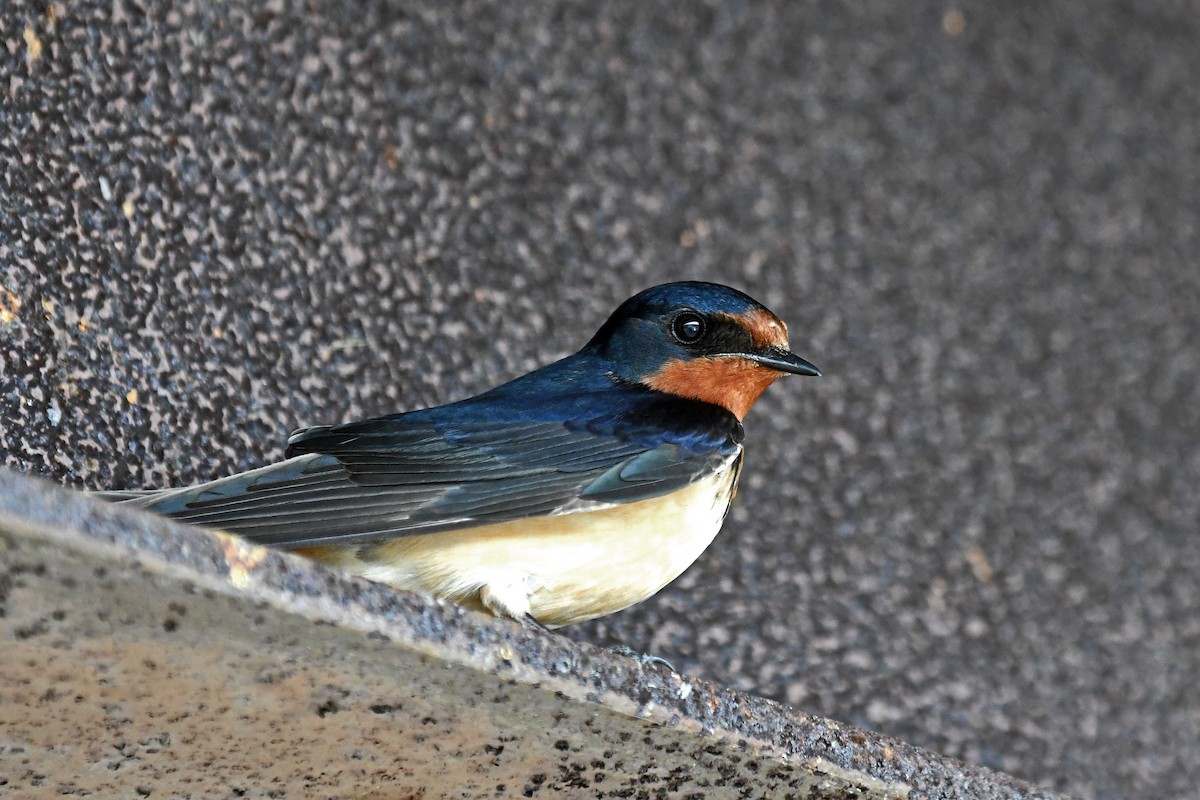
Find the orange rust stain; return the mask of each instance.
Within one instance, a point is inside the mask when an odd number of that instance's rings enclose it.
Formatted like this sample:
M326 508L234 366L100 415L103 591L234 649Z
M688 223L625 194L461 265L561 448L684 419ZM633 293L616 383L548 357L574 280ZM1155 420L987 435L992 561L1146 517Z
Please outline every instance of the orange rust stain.
M788 334L786 324L772 313L764 309L756 309L741 315L723 315L748 331L756 348L766 349L774 347L780 347L786 349L788 345Z
M13 322L17 319L18 313L22 305L22 301L17 295L5 288L0 288L0 323L9 324Z
M251 582L250 574L266 557L268 551L265 547L254 545L238 537L217 530L216 535L221 544L230 575L231 583L238 587L248 586Z
M763 391L783 374L748 359L734 356L723 356L670 362L645 379L645 384L655 390L722 406L742 420Z

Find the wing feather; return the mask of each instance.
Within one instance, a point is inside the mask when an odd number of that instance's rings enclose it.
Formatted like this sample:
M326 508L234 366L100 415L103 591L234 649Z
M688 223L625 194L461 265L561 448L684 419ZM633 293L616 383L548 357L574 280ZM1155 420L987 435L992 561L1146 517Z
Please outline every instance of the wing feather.
M457 529L646 499L680 489L736 458L740 451L740 423L721 408L672 399L672 407L634 409L635 413L601 415L581 421L570 417L535 420L452 414L453 406L335 427L322 426L299 431L290 438L287 461L202 485L129 498L125 502L154 510L185 522L232 531L264 544L288 547L368 543L399 536Z

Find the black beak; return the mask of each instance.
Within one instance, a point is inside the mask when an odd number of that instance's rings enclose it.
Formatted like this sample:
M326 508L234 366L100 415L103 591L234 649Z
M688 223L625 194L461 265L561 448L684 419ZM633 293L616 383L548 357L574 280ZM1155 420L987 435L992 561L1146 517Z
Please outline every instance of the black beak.
M774 349L766 352L746 353L741 355L772 369L782 372L806 376L818 377L822 374L816 366L791 352L781 349Z

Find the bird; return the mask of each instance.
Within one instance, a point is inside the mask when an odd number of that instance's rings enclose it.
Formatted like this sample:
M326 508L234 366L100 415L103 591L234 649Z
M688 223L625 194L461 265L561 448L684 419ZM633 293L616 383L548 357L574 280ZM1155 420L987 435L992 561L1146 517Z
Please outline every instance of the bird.
M179 521L235 534L258 544L289 550L377 582L438 597L545 631L614 613L653 596L697 560L720 530L735 493L743 464L744 417L765 389L783 375L821 376L817 366L791 352L786 323L760 303L736 289L713 283L689 281L655 285L622 302L580 351L472 397L442 405L354 422L303 428L289 435L284 461L209 482L181 488L101 493L106 499L154 512Z

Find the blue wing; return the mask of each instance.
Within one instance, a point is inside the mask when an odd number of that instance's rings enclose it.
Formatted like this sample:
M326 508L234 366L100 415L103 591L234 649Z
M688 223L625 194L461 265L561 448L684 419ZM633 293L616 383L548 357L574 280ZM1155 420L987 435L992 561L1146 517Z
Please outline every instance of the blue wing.
M585 391L562 394L532 404L508 386L460 403L345 425L300 430L290 438L287 461L199 486L131 498L124 500L185 522L232 531L266 545L289 547L366 543L400 536L449 530L586 509L589 505L633 502L673 492L731 462L740 453L741 425L734 416L718 407L624 386L604 392L605 406L596 408L596 395Z

